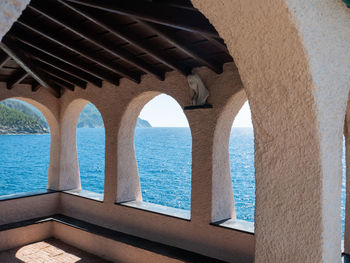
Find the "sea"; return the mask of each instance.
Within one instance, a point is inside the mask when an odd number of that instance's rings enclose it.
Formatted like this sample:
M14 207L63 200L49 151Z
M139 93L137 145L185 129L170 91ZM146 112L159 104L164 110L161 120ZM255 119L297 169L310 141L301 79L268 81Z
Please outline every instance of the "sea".
M143 201L181 209L190 210L191 206L191 133L189 128L135 128L135 149L140 179ZM41 135L0 135L0 142L0 167L0 195L5 195L46 189L50 146L50 134ZM255 195L254 160L254 137L252 128L232 128L229 147L230 162L234 199L237 219L254 222ZM77 133L77 147L81 179L83 189L103 194L104 182L104 154L105 132L103 128L78 128ZM344 228L345 178L343 178L342 193L342 224ZM345 166L343 162L344 171L345 175Z

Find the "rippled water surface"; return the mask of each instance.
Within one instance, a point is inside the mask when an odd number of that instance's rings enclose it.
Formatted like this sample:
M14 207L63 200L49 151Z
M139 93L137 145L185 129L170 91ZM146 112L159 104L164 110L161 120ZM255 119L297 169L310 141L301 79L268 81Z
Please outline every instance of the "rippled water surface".
M191 134L189 128L137 128L135 134L135 148L143 198L144 201L190 210L191 192ZM0 195L46 189L50 142L50 135L1 135L0 140L0 151L3 153L0 158ZM229 151L235 204L238 219L254 221L255 193L254 164L254 151L253 130L249 128L232 128ZM105 136L104 129L95 129L83 128L77 130L77 142L80 171L83 189L103 193L104 183L104 146ZM342 219L344 219L345 180L343 180L342 195Z

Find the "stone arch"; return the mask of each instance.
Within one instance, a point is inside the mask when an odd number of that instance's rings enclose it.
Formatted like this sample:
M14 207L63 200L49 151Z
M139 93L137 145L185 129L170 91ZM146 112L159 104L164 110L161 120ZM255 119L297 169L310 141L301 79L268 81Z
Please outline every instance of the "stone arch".
M244 89L234 94L229 98L219 114L213 136L213 162L212 195L212 221L214 222L230 218L236 219L235 212L232 185L232 177L230 168L229 151L229 142L232 125L237 114L247 100Z
M50 179L55 171L54 167L57 159L57 155L55 152L55 144L54 139L57 135L58 129L58 124L57 119L53 112L47 106L40 102L32 98L30 98L19 96L0 96L0 101L2 101L10 99L14 99L22 101L29 104L33 106L42 113L49 126L51 140L50 147L50 152L48 168L47 181L47 187L49 190L50 183Z
M135 129L138 116L145 105L158 95L166 93L162 91L153 90L155 91L146 91L134 97L127 105L121 119L118 134L118 144L117 148L118 162L117 196L116 198L117 202L138 201L142 201L142 196L135 151L134 140ZM165 94L176 100L179 105L182 105L178 100L169 94Z
M86 191L81 193L89 195L89 192L94 192L94 195L101 198L104 192L105 170L105 146L106 142L105 137L105 129L103 119L101 113L93 103L89 101L89 102L80 113L76 127L77 152L79 165L80 179L82 186L82 190ZM85 128L83 129L77 129L79 128Z
M80 173L77 153L76 140L76 131L78 120L80 116L81 112L84 108L90 101L82 98L78 98L71 101L61 112L61 143L60 176L60 181L58 185L59 189L62 190L81 189ZM103 120L103 116L101 113L102 118Z
M256 195L255 232L255 262L302 261L336 262L340 261L340 239L341 235L340 220L336 215L340 215L341 143L341 136L349 84L344 69L349 67L349 57L342 55L350 51L347 43L350 38L350 18L341 1L322 1L315 6L306 1L275 0L271 1L217 1L214 6L210 1L192 0L193 4L207 17L225 41L230 52L236 63L250 103L254 128L255 146ZM342 32L344 38L333 42L336 32ZM331 112L334 119L327 118ZM337 194L331 194L336 189Z

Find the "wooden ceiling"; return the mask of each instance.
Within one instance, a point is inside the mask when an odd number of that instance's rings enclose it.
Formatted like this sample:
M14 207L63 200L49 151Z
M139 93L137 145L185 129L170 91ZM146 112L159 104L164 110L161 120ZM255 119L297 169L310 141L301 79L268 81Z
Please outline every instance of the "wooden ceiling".
M223 64L232 61L224 42L210 23L198 10L194 8L189 0L32 0L22 15L3 39L0 45L0 81L6 83L9 90L17 83L31 84L33 92L42 87L49 89L55 96L59 97L65 89L86 88L88 82L98 87L102 87L102 82L107 81L118 86L121 78L126 78L140 84L142 74L150 74L161 80L165 79L165 73L174 70L178 71L185 75L189 75L194 67L205 66L217 73L221 73Z

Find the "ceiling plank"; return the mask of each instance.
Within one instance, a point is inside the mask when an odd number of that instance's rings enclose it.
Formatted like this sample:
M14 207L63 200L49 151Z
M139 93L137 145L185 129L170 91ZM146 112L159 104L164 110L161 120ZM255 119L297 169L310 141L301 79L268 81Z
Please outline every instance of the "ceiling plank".
M68 20L70 19L65 19L64 15L57 13L57 10L52 9L49 5L45 6L44 2L32 1L28 7L33 10L42 15L46 17L52 21L68 29L72 32L81 37L84 38L94 45L98 47L103 49L112 55L118 57L137 68L138 68L145 72L153 75L159 79L164 81L164 72L157 69L147 63L141 59L134 56L126 50L121 49L116 47L109 41L105 41L91 32L91 30L87 30L77 24L73 21Z
M91 8L79 5L61 0L57 0L61 3L67 7L83 16L107 31L108 31L117 37L135 46L139 49L151 56L155 59L167 66L180 72L185 75L189 75L189 70L184 67L179 65L175 62L170 60L167 56L161 54L157 48L151 45L140 39L134 34L129 30L124 29L121 27L113 26L106 21L104 16L100 15L95 12Z
M79 79L85 80L86 82L90 82L96 86L98 87L102 87L102 80L90 74L86 73L86 72L57 59L47 54L25 44L21 43L22 44L21 46L26 52L30 53L32 57L53 67L64 72L73 76Z
M40 87L40 83L38 83L34 78L34 81L31 86L32 86L32 90L33 92L37 91Z
M152 2L157 4L158 5L163 5L169 7L174 7L186 9L194 11L199 12L191 3L191 1L185 0L153 0Z
M60 78L55 75L51 74L47 72L47 73L52 80L60 85L61 85L66 88L72 91L74 91L75 85L71 83L64 80L65 79Z
M180 29L192 32L197 32L210 37L217 37L218 35L215 29L203 15L199 12L182 8L168 7L164 5L161 5L147 1L131 0L101 0L97 1L93 0L67 0L67 1L76 3L82 5L88 6L121 15L125 15L146 21Z
M61 87L52 82L43 71L34 66L31 60L17 45L15 41L9 38L4 38L0 44L1 49L9 55L13 59L27 72L37 81L44 87L46 88L58 98L60 97L61 93Z
M49 42L43 39L38 39L24 30L22 30L17 26L13 37L28 45L27 46L37 50L56 59L79 69L80 70L90 74L100 79L105 80L115 85L119 85L120 76L110 71L100 67L99 65L88 65L80 60L75 58L64 52L58 50L54 50L49 46L51 46Z
M14 86L15 85L19 83L29 75L24 69L20 68L11 75L7 81L7 89L12 89Z
M61 79L65 80L65 81L82 88L85 89L87 85L87 82L73 76L72 75L62 71L48 64L38 60L34 60L34 63L35 65L51 75L55 76Z
M140 75L125 69L116 64L106 60L102 57L96 53L90 52L77 43L71 41L67 38L59 35L55 32L50 32L39 25L26 20L22 17L16 22L23 26L58 44L74 52L75 53L80 55L93 62L98 64L103 67L119 75L129 79L137 83L140 83L141 77Z
M169 34L166 30L155 24L154 24L139 20L136 21L155 33L162 38L181 51L197 61L198 62L203 65L206 66L212 70L217 73L222 73L222 71L221 67L218 67L215 63L211 62L207 59L202 57L198 52L191 48L184 46L182 42L173 37L175 36Z
M11 59L10 55L9 57L5 52L0 58L0 69Z

